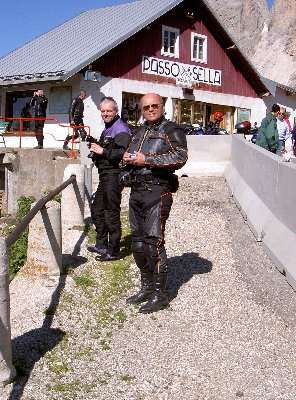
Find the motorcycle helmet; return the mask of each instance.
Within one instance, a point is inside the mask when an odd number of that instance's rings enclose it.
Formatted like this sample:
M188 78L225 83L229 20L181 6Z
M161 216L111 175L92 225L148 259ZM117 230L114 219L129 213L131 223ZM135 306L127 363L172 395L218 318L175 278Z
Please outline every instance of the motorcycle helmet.
M215 120L220 122L221 120L222 122L224 114L220 111L218 111L213 114L215 115L213 115Z
M251 127L251 123L248 121L244 121L242 122L241 122L235 125L235 130L236 128L237 133L246 133L250 131Z

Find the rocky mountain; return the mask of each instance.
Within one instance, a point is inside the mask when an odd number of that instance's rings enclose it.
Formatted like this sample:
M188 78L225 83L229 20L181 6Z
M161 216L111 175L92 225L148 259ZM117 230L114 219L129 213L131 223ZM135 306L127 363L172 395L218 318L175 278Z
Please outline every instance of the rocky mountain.
M280 83L284 85L296 88L296 4L295 0L275 0L273 7L269 10L266 0L208 0L208 2L227 29L250 60L262 76Z

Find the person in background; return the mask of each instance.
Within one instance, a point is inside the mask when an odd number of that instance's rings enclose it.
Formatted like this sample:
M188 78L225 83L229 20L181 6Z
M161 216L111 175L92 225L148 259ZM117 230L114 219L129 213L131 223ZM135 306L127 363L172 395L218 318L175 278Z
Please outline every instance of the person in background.
M280 113L284 114L283 115L283 119L287 124L289 129L289 133L293 132L292 131L291 125L288 116L287 118L286 109L284 107L280 107Z
M130 147L124 155L123 160L131 175L131 192L129 204L130 223L132 235L132 250L134 258L141 275L141 288L139 292L127 299L127 304L138 304L146 302L139 310L140 313L151 313L166 308L169 303L166 290L168 275L168 267L164 236L166 222L169 216L173 200L172 193L176 192L178 185L178 179L174 171L184 166L187 160L187 146L185 129L175 123L165 119L163 100L158 94L148 93L142 97L140 104L145 121L143 125L135 130Z
M31 118L30 107L30 102L26 103L24 107L22 108L21 113L21 117L24 118ZM25 131L30 130L30 121L23 120L23 130Z
M30 102L30 107L34 107L34 114L35 118L46 118L46 111L48 103L48 99L46 98L42 89L37 89L34 93L34 94ZM43 131L45 120L39 119L40 120L35 120L35 134L37 141L38 145L33 148L38 149L43 149L43 142L44 138Z
M284 113L280 111L277 115L277 129L279 137L279 146L276 152L277 155L281 156L284 150L285 146L285 142L290 136L289 128L285 120L284 119L285 114Z
M256 144L261 147L271 152L276 153L279 147L279 137L277 129L277 118L276 118L280 111L280 106L277 104L273 104L271 111L266 117L262 120L261 125L258 130L258 136L257 134Z
M78 126L74 130L74 139L76 139L80 136L82 141L86 140L87 133L83 127L84 125L83 119L84 107L84 103L83 101L86 97L86 91L83 89L81 89L77 97L73 99L70 107L69 114L69 118L70 126ZM72 133L68 134L64 142L63 149L66 150L71 150L68 146L68 142L72 140Z
M293 149L293 153L295 157L296 155L296 122L294 122L294 126L292 131L291 133L292 139Z
M112 261L120 259L120 250L121 228L120 211L122 188L120 180L120 165L124 153L129 145L131 138L131 134L129 128L121 119L118 114L118 106L115 100L111 97L106 97L101 100L100 106L101 116L105 124L105 128L100 137L98 143L92 143L90 149L94 156L92 157L99 173L99 184L91 206L91 217L96 229L96 245L87 249L100 255L95 258L99 261Z

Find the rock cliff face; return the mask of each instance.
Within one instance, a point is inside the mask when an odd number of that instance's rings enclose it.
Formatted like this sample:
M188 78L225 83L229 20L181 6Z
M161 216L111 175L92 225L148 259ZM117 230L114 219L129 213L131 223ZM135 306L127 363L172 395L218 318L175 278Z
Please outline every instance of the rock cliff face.
M266 0L208 0L209 5L212 7L216 14L224 24L226 28L262 76L291 87L296 88L296 5L295 0L275 0L274 5L269 11Z

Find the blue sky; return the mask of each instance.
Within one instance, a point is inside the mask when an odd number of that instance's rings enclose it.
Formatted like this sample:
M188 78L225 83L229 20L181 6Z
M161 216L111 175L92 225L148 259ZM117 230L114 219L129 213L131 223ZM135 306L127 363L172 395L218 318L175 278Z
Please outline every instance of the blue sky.
M53 28L71 18L88 9L98 8L130 2L132 0L109 0L107 4L106 1L100 0L32 0L28 1L20 0L0 0L1 17L0 32L0 57ZM270 8L275 0L267 0Z

